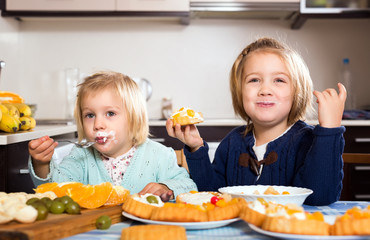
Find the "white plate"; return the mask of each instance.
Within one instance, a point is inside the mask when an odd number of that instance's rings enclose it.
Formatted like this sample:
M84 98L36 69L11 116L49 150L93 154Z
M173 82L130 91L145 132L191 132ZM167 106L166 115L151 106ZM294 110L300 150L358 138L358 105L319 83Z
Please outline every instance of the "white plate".
M251 229L261 234L277 238L294 240L292 239L309 240L336 240L352 240L369 239L370 236L331 236L311 235L307 235L289 234L273 232L267 231L255 226L256 225L248 224Z
M138 221L149 224L158 224L171 225L182 226L189 230L206 229L216 228L220 227L225 226L236 221L241 220L238 218L218 221L200 222L174 222L156 221L140 218L130 214L123 211L122 215L130 219Z
M241 197L249 201L253 201L258 198L262 198L268 201L273 201L279 204L294 203L298 205L302 205L305 200L309 195L314 192L310 189L297 187L283 186L271 186L280 193L279 195L269 195L263 194L267 188L272 185L249 185L247 186L240 186L224 187L219 189L219 192L223 193L227 193L235 197ZM280 194L287 190L290 194L285 195ZM257 190L260 194L253 193Z

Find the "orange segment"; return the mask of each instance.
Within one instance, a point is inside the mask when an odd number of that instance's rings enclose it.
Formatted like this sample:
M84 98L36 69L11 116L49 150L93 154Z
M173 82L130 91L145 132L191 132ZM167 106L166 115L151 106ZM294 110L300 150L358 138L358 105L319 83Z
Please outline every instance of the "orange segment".
M66 182L62 183L59 183L53 190L53 192L58 196L56 197L61 197L67 195L67 190L70 189L76 188L83 185L82 183L78 182Z
M102 206L106 203L110 196L113 190L113 186L110 182L106 182L101 184L93 186L95 192L91 195L76 202L81 206L81 207L90 209L94 209Z
M194 117L195 115L195 114L194 110L188 109L187 111L187 115L191 117Z
M130 192L130 191L126 189L121 186L115 186L114 185L113 190L108 200L104 205L113 206L111 205L116 205L124 203L128 196L129 196Z
M85 198L86 198L94 194L95 189L94 188L92 185L81 185L72 188L68 188L66 192L66 194L72 198L75 202L78 202Z
M40 185L35 189L33 190L37 193L44 193L49 191L53 191L54 188L57 187L58 183L54 182L48 182L50 183L45 183Z
M24 99L19 95L15 93L7 91L0 91L0 102L7 103L24 103Z

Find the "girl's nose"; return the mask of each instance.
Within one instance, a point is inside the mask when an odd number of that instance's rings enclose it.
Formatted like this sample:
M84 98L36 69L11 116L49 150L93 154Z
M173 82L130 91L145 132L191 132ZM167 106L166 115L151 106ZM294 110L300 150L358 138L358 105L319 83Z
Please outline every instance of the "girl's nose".
M258 94L262 96L271 95L272 95L272 91L268 84L267 83L263 83L260 88Z
M94 123L94 127L96 130L105 129L105 126L104 119L100 117L96 116Z

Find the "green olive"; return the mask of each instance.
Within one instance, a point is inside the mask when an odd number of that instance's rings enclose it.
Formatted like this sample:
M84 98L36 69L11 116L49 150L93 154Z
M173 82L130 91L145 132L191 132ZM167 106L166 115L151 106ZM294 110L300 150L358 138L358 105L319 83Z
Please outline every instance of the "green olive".
M49 198L47 197L43 197L41 200L48 209L50 209L51 205L53 201Z
M62 202L58 201L56 201L54 200L51 205L50 210L51 213L56 214L60 214L64 212L65 210L65 206Z
M43 205L40 205L36 207L36 209L38 213L36 220L43 220L47 218L48 214L48 209L47 207Z
M34 197L29 199L26 201L27 206L28 205L32 205L34 203L39 201L41 199Z
M111 225L111 219L110 217L106 215L103 215L99 217L96 221L96 228L99 229L103 229L101 230L108 229L109 229Z
M151 195L152 196L148 196L146 199L148 203L154 203L158 204L158 201L156 197Z
M79 204L73 201L74 202L69 202L66 206L65 211L69 214L80 214L80 208Z
M65 205L66 205L70 202L73 202L73 199L67 195L57 198L57 201L59 201L63 203Z

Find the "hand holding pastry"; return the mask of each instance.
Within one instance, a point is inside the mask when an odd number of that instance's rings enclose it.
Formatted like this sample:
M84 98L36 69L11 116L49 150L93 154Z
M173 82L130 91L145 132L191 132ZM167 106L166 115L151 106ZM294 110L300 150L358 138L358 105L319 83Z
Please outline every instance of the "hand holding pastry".
M203 117L202 113L198 112L188 108L181 108L174 112L170 119L168 119L166 123L166 127L168 134L172 137L177 138L185 144L190 147L191 151L193 152L199 149L203 144L203 140L200 136L198 130L194 124L198 123L203 122Z
M145 195L143 194L150 193L158 196L162 199L161 200L165 202L170 200L174 198L174 196L173 191L168 188L165 184L155 183L153 182L148 184L137 194L141 195Z
M197 150L202 146L203 146L203 140L200 136L199 132L195 125L188 125L184 127L180 126L180 124L176 124L176 126L173 126L173 123L171 119L168 119L166 123L166 127L168 135L170 136L178 139L185 144L190 147L192 153L193 152Z

